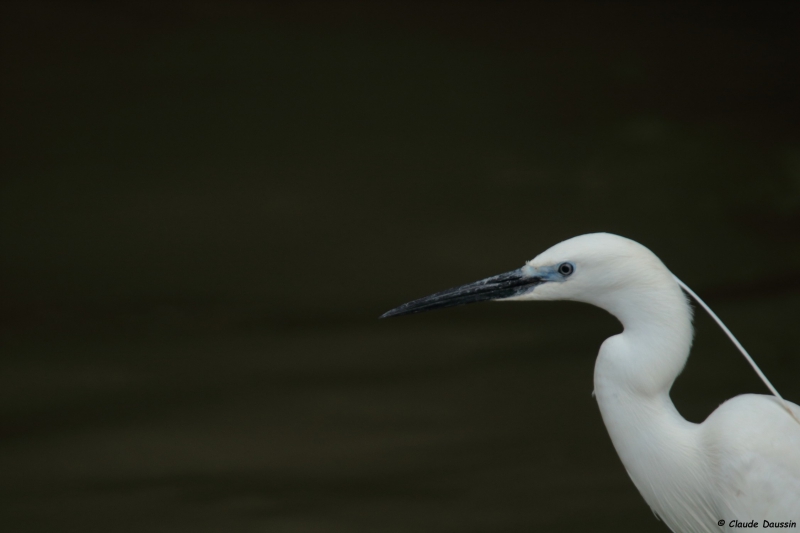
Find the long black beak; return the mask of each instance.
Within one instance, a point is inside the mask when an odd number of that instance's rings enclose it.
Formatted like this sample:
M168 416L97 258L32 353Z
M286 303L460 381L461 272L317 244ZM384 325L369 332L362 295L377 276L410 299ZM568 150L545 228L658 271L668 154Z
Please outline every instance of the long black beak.
M419 299L404 304L383 314L381 318L410 314L484 301L504 299L523 294L544 281L541 277L528 275L521 268L516 270L491 277L469 284L453 288Z

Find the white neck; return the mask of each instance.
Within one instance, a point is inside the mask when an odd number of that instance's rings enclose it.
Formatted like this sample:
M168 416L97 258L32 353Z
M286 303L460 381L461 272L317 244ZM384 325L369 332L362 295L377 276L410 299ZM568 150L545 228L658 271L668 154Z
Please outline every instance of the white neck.
M601 349L597 363L595 378L599 377L596 371L601 369L605 378L614 380L618 385L633 389L647 396L668 394L673 383L682 370L688 358L693 336L691 307L677 283L671 281L662 285L618 290L595 302L619 319L624 328L623 333L612 338L616 339L614 351Z
M711 513L709 495L704 494L700 487L707 486L699 480L707 479L697 435L696 425L685 420L676 410L669 397L669 390L682 369L688 357L692 339L691 308L676 282L666 283L628 291L622 289L595 303L616 316L624 326L624 332L606 340L600 350L595 367L595 393L603 419L613 443L632 480L650 506L673 530L681 530L680 513L671 511L688 505L696 507L698 513ZM697 491L690 489L694 478Z

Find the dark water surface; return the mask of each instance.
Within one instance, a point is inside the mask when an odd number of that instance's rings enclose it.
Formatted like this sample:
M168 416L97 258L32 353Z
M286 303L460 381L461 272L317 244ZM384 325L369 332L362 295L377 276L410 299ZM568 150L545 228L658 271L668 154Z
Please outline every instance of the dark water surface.
M602 340L620 330L615 319L580 303L488 304L378 322L379 314L410 299L515 268L559 240L590 231L618 232L646 244L716 309L788 400L800 402L800 329L800 112L796 90L800 55L792 4L703 6L552 4L220 4L157 4L28 3L3 5L3 179L0 188L0 343L0 519L3 531L345 532L666 531L639 496L612 448L591 393L594 357ZM674 389L674 402L688 419L701 422L721 401L742 392L764 392L751 370L706 316L698 316L695 351Z

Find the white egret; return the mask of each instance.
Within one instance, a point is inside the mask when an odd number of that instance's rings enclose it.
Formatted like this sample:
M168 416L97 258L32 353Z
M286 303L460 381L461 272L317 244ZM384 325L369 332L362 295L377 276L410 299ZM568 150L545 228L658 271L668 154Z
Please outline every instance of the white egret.
M557 244L516 270L409 302L382 315L387 317L488 300L570 300L591 303L611 313L623 324L623 332L607 339L601 346L595 365L594 391L604 422L616 450L634 484L652 509L674 532L708 532L731 531L756 524L758 529L781 531L796 529L800 516L800 407L775 396L744 394L724 402L701 424L690 423L679 414L668 395L671 387L687 361L693 337L692 311L679 281L650 250L631 240L608 233L582 235Z

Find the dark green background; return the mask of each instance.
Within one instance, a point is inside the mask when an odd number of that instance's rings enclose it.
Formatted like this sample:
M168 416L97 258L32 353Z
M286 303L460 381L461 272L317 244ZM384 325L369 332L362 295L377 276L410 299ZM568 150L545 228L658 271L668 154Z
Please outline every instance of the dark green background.
M620 328L605 312L577 304L489 304L379 322L376 316L406 300L512 269L566 237L607 230L641 241L712 304L788 399L800 401L800 290L800 48L797 3L528 3L204 3L2 3L0 250L0 522L4 531L335 532L667 531L643 502L617 459L591 395L594 356L602 340ZM686 418L700 422L724 398L764 388L707 316L698 316L696 349L672 396Z

